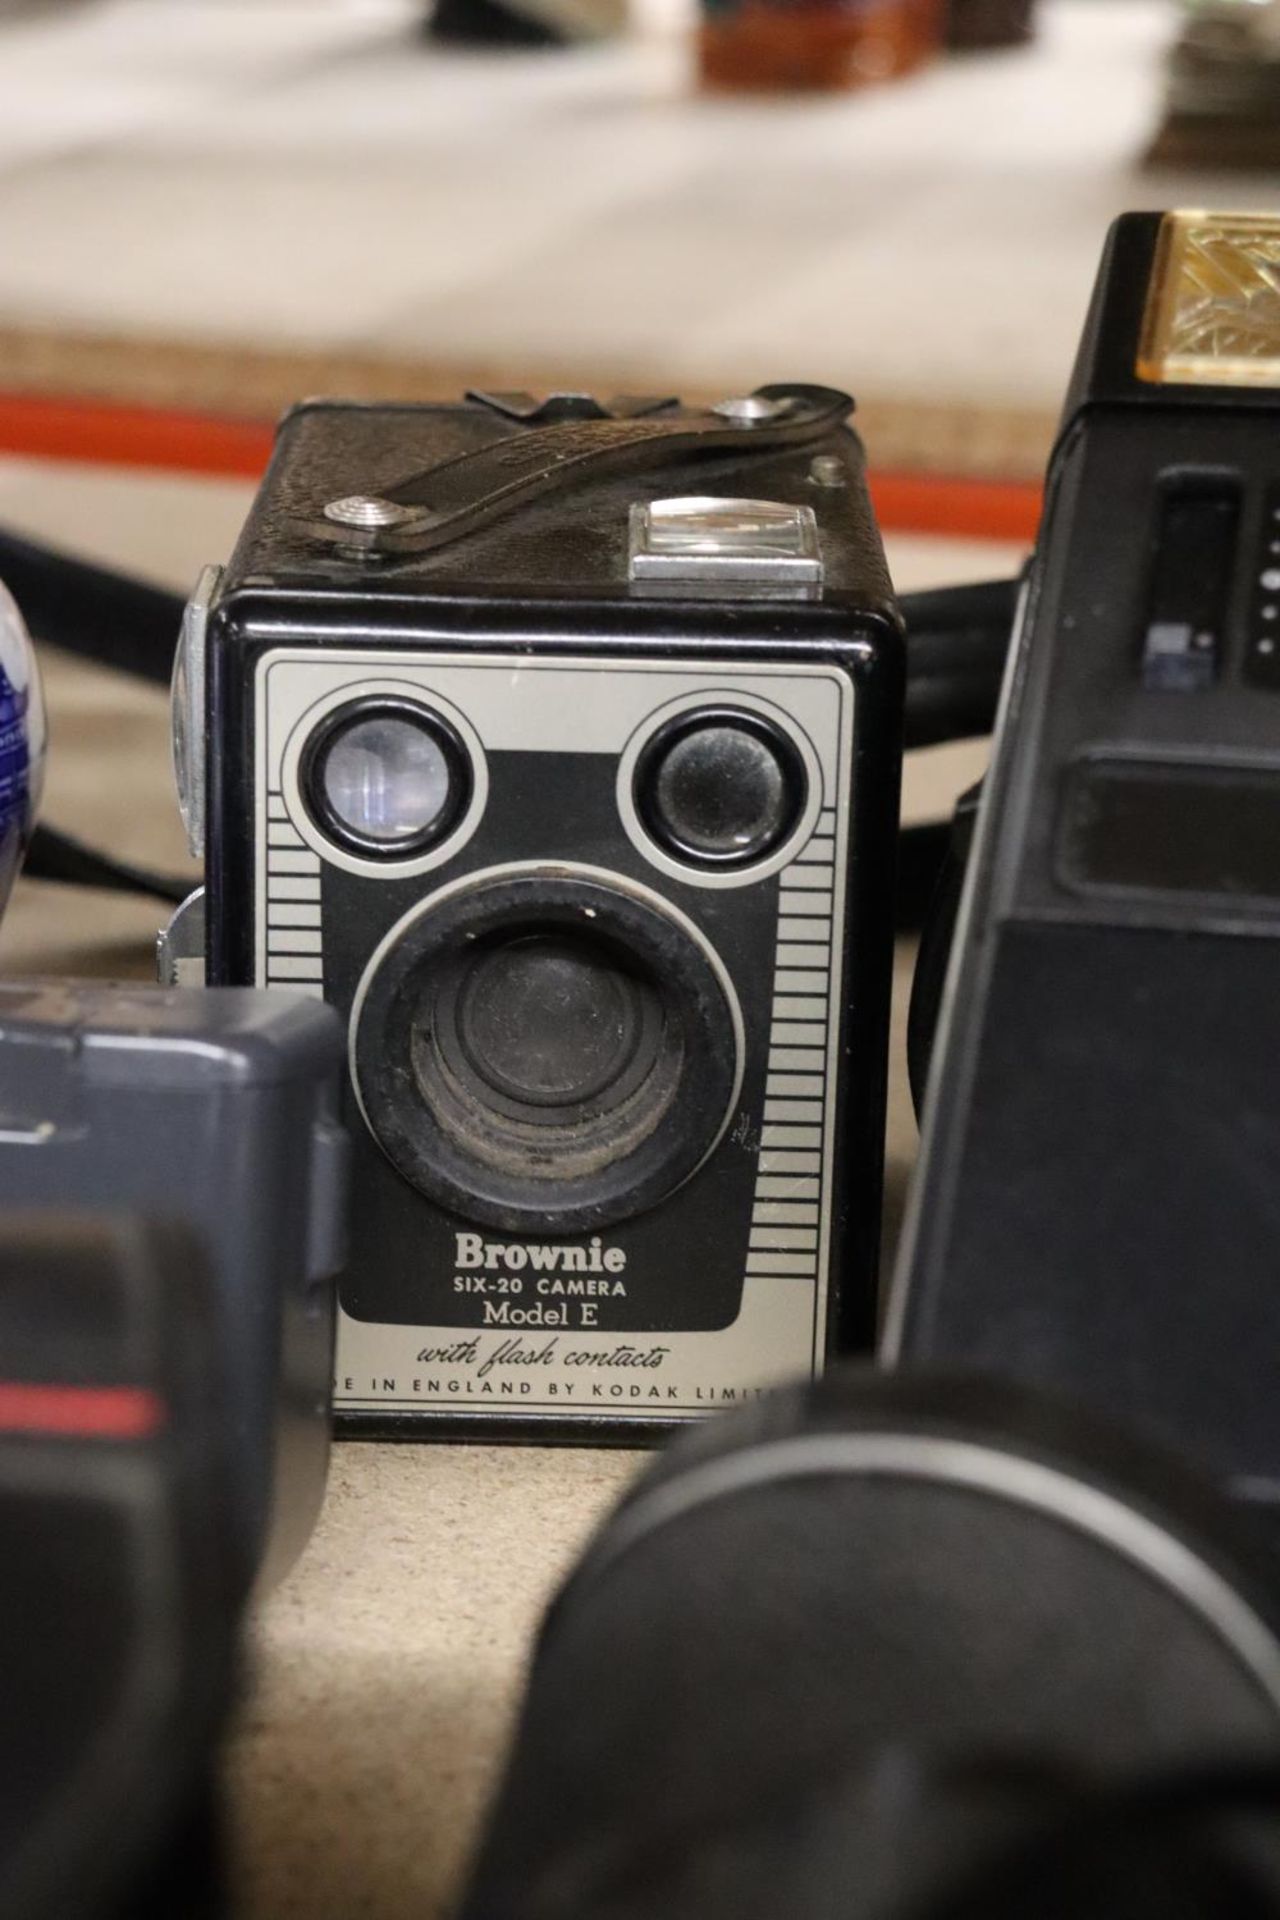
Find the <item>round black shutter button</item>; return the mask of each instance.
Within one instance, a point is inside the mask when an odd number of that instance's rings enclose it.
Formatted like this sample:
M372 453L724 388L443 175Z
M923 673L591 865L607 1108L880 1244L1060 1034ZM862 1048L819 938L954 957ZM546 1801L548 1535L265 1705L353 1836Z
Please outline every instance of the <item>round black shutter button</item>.
M664 848L694 865L716 867L740 867L764 858L790 834L804 808L807 784L803 764L793 743L763 717L736 709L702 709L683 715L658 731L639 758L635 779L635 803L646 828Z

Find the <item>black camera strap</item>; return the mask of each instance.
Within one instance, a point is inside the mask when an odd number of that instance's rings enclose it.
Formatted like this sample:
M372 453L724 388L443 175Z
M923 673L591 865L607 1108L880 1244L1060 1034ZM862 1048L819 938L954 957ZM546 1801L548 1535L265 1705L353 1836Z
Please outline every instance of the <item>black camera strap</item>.
M0 527L0 577L21 610L29 630L39 640L90 661L168 686L183 610L183 600L173 592L139 578L85 560Z
M0 529L0 577L22 609L26 622L39 641L99 665L122 671L154 684L168 685L183 608L181 597L164 588L52 548L7 529ZM188 877L161 872L98 850L53 825L42 824L37 826L23 869L30 878L150 895L169 902L180 902L192 888Z
M23 869L30 878L148 895L177 905L190 894L196 882L182 875L168 873L107 855L58 828L44 823L36 827Z
M183 609L181 596L141 579L81 559L0 528L0 574L40 642L157 685L168 686ZM901 605L909 637L904 744L907 750L988 734L993 724L1018 587L1016 580L1002 580L903 596ZM190 890L190 880L107 854L50 825L37 828L24 869L30 878L144 893L166 901L179 902ZM949 823L930 823L904 828L900 840L897 924L912 931L925 923L950 840ZM827 389L785 389L789 392L832 393ZM847 397L832 394L831 406Z

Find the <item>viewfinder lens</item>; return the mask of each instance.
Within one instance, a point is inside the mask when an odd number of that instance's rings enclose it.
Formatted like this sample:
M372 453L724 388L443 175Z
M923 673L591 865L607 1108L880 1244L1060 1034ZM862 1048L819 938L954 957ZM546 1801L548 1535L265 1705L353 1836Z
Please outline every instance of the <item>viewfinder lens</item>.
M662 730L643 755L637 771L636 803L651 833L669 851L694 865L738 867L766 857L793 829L805 802L805 774L793 746L779 731L751 714L730 711L695 713Z
M405 857L440 840L458 818L470 790L465 757L453 734L434 715L408 703L365 705L330 722L311 751L305 780L313 810L329 834L354 849L388 857Z

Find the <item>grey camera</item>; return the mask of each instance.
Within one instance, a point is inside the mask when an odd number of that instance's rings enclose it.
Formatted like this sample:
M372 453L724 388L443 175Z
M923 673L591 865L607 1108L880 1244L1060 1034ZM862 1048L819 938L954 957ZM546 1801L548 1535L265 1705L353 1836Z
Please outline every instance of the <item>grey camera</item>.
M201 1235L213 1269L236 1518L245 1560L268 1585L289 1567L311 1531L324 1489L329 1449L335 1282L343 1258L348 1146L338 1115L344 1034L334 1013L317 1000L248 990L132 988L57 982L0 985L0 1210L110 1208L181 1220Z

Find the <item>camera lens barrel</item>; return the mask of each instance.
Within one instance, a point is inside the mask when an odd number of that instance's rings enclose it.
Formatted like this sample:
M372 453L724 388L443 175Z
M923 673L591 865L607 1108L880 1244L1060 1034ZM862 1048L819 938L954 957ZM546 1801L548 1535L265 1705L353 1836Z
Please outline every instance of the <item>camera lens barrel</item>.
M352 1072L366 1120L404 1177L438 1203L495 1226L566 1232L597 1227L639 1212L679 1186L704 1161L726 1126L741 1077L741 1014L724 969L707 941L668 904L612 875L585 868L535 866L488 870L430 898L392 929L367 968L352 1018Z
M1271 1563L1224 1498L1172 1461L1043 1398L986 1381L848 1373L774 1396L679 1440L604 1525L547 1616L513 1753L464 1911L467 1920L757 1920L918 1915L1083 1790L1249 1757L1266 1764L1280 1755L1280 1618Z

